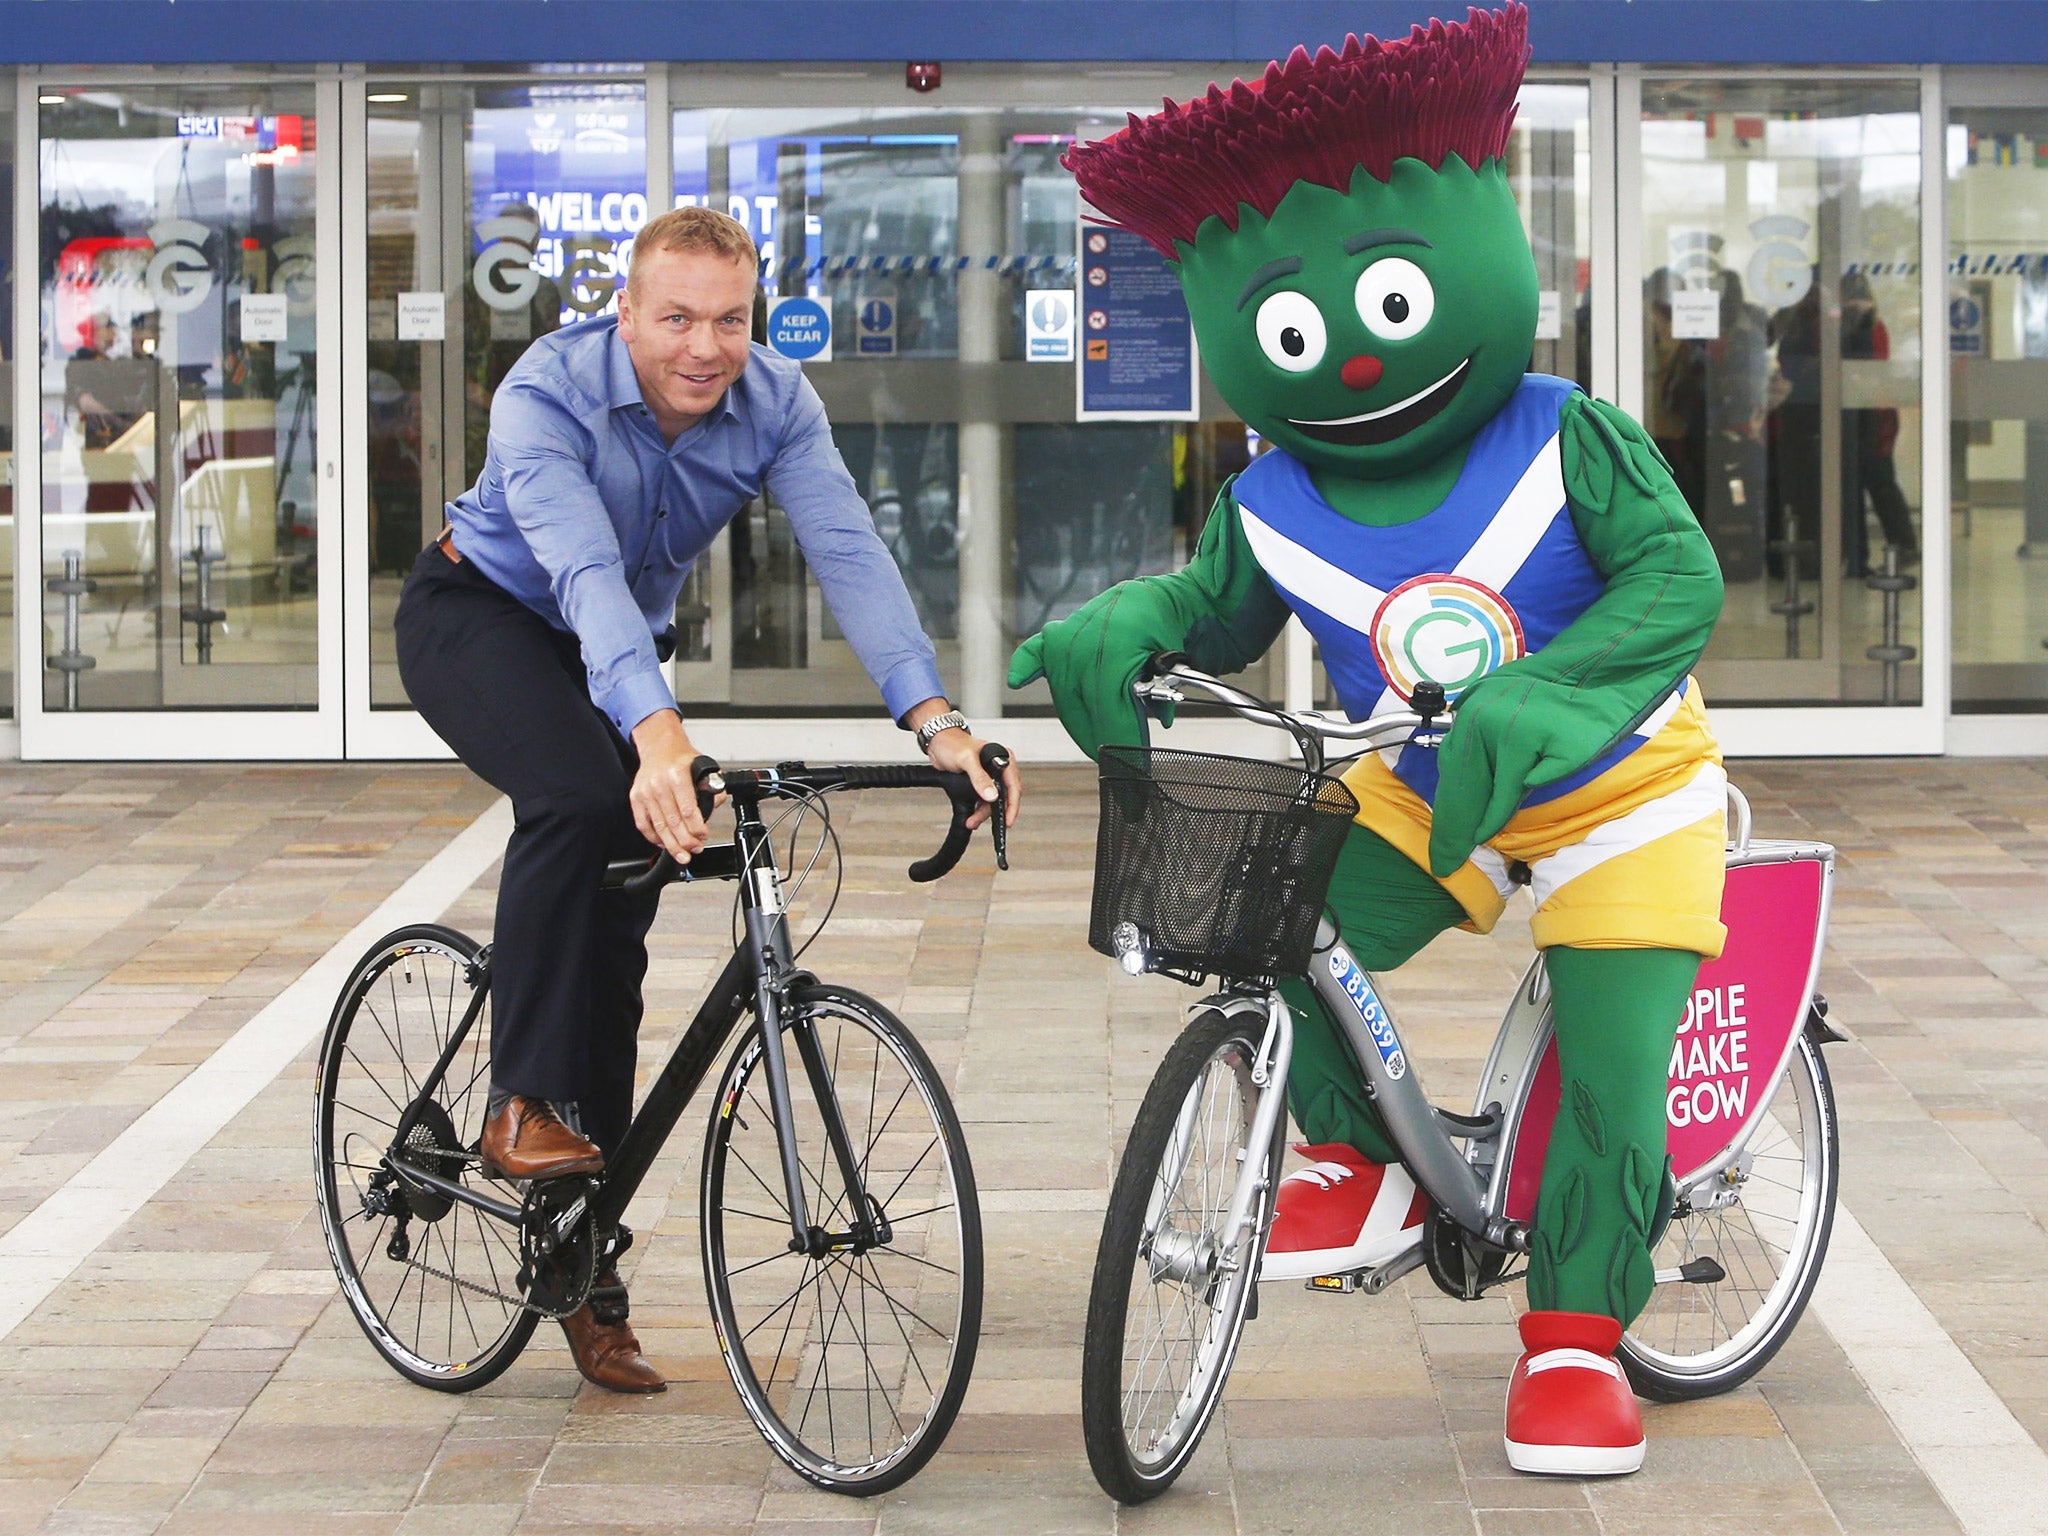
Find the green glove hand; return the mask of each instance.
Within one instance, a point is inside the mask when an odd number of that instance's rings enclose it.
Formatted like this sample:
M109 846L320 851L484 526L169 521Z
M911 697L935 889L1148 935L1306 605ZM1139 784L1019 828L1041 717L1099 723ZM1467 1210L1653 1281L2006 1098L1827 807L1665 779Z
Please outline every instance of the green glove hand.
M1017 647L1008 672L1009 687L1020 688L1042 676L1047 679L1060 720L1073 740L1093 759L1105 744L1144 745L1148 739L1146 724L1131 688L1142 666L1156 652L1179 647L1188 623L1157 578L1140 578L1122 583L1097 597L1066 619L1055 621ZM1170 725L1170 712L1162 712L1162 719Z
M1439 750L1439 783L1433 806L1430 851L1431 873L1442 879L1459 869L1476 849L1504 829L1529 790L1565 776L1597 752L1602 744L1578 742L1565 690L1542 679L1517 675L1511 664L1476 684L1458 702L1451 729Z

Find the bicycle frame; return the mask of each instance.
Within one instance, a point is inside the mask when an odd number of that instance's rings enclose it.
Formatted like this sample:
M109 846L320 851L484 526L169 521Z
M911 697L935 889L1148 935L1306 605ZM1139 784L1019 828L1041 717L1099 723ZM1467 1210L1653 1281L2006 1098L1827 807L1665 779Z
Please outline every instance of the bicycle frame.
M1767 1115L1803 1032L1816 1029L1833 1039L1814 1003L1832 896L1835 849L1820 842L1752 841L1748 801L1729 786L1733 828L1722 914L1731 936L1723 956L1704 965L1679 1033L1666 1100L1675 1185L1682 1194L1697 1190L1736 1165ZM1373 1102L1408 1171L1439 1212L1468 1235L1505 1252L1525 1252L1551 1129L1558 1111L1560 1075L1544 960L1539 953L1516 991L1482 1072L1471 1116L1455 1115L1432 1106L1376 984L1325 917L1320 924L1306 980L1350 1044ZM1376 736L1419 722L1413 715L1342 724L1287 712L1181 665L1165 669L1147 697L1179 699L1175 686L1193 684L1245 718L1292 733L1309 768L1321 768L1321 735L1385 746ZM1293 1018L1276 991L1235 989L1204 1001L1209 1005L1267 1003L1290 1051ZM1232 1213L1249 1207L1252 1174L1248 1167L1233 1200ZM1417 1249L1379 1272L1382 1281L1416 1261ZM1712 1036L1703 1052L1686 1037Z
M679 883L738 880L744 934L635 1115L592 1200L591 1216L600 1234L614 1228L705 1077L710 1073L752 1001L762 1028L762 1054L778 1136L792 1231L791 1250L820 1255L833 1247L881 1241L832 1084L828 1065L807 1021L799 1019L790 1026L856 1219L848 1233L829 1233L812 1226L793 1131L789 1069L780 1021L786 994L804 974L794 966L780 878L756 795L734 796L735 839L705 847L676 875ZM514 1225L521 1220L521 1209L419 1166L403 1155L406 1135L435 1094L481 1009L484 993L480 988L403 1118L386 1156L399 1176Z

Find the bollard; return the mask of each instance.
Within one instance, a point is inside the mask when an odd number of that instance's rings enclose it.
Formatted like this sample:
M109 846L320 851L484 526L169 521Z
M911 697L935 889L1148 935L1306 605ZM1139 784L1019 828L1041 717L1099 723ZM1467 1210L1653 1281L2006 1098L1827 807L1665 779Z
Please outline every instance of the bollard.
M80 650L81 626L81 598L96 591L97 582L82 575L82 551L74 549L63 552L64 575L46 581L47 590L64 598L64 642L62 650L48 658L47 666L64 676L65 710L78 710L79 675L96 667L96 659Z
M1780 555L1783 573L1783 586L1781 598L1770 605L1770 612L1784 616L1786 623L1785 656L1796 659L1800 651L1800 621L1803 616L1815 612L1815 600L1802 596L1799 567L1801 558L1816 547L1811 541L1803 541L1789 535L1771 542L1768 549Z
M208 540L206 524L198 527L198 543L184 558L196 566L196 601L180 608L181 621L198 627L196 664L209 665L212 660L214 626L226 622L226 612L211 605L210 587L212 566L226 559L224 551L213 548Z
M1882 574L1872 574L1865 579L1865 588L1882 593L1883 617L1883 642L1866 649L1866 657L1884 664L1883 702L1889 706L1898 703L1901 664L1916 658L1917 648L1901 642L1901 595L1918 587L1917 578L1900 573L1898 548L1887 544Z

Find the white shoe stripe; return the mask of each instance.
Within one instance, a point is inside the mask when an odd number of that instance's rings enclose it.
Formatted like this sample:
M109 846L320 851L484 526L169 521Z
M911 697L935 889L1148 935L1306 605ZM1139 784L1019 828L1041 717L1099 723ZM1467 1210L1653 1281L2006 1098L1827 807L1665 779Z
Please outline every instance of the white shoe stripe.
M1620 1381L1624 1373L1616 1361L1609 1357L1579 1348L1558 1348L1540 1353L1531 1358L1524 1369L1528 1376L1559 1368L1581 1368L1601 1371Z

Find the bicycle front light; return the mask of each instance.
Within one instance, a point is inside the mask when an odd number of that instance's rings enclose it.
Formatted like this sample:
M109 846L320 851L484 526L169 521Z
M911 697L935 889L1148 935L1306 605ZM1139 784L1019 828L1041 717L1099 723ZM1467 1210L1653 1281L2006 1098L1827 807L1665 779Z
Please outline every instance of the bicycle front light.
M1128 921L1121 921L1111 931L1111 940L1119 965L1126 974L1134 977L1143 974L1148 967L1143 935L1136 925Z

